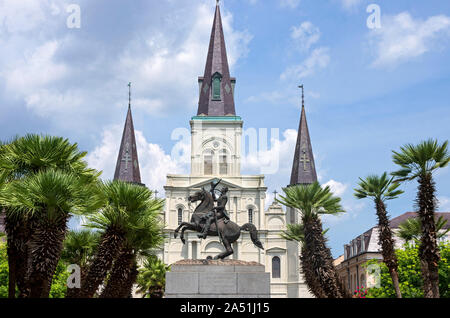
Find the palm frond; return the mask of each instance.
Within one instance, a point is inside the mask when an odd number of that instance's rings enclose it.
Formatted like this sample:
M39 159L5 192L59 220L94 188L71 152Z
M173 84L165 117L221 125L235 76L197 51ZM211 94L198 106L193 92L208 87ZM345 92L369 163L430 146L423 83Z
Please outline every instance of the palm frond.
M394 199L405 192L397 189L400 185L399 183L394 181L394 178L388 178L387 172L384 172L381 176L375 175L370 175L363 179L360 178L359 187L355 189L354 196L359 199L367 198L368 197L372 197L376 200L380 200L382 201Z
M393 162L398 165L401 169L392 173L393 176L398 177L397 181L402 182L400 181L412 180L421 175L432 172L433 170L447 166L450 162L450 154L448 150L448 141L445 141L443 144L439 145L437 140L430 139L417 144L418 145L408 144L400 147L400 151L393 151Z
M291 186L283 189L285 196L281 195L277 202L289 207L294 208L299 210L302 216L307 218L316 217L321 214L337 214L343 212L345 212L340 203L341 199L333 196L329 186L322 188L318 182L316 182L310 185L301 185Z
M5 185L0 193L0 204L7 207L10 214L21 214L26 213L32 215L38 213L50 220L55 219L61 214L85 214L93 212L102 205L102 200L96 194L96 189L95 185L87 184L77 176L71 173L66 173L58 170L48 169L29 175L25 178L13 181Z

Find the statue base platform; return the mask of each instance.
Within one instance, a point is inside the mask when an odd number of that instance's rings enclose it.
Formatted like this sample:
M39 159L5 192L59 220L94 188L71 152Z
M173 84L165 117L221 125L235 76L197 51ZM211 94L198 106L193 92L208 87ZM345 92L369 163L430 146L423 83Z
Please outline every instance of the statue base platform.
M171 271L166 273L166 283L165 298L270 298L270 273L265 272L264 265L254 262L248 262L236 260L181 260L171 265Z

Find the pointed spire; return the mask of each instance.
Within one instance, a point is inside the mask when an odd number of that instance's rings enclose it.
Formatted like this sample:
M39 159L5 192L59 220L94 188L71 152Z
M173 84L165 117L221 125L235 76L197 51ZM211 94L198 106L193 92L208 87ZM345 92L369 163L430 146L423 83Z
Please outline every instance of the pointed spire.
M235 112L234 95L233 95L235 79L230 77L229 67L228 63L225 43L221 16L220 11L219 1L217 1L215 15L211 34L208 54L205 69L204 76L199 78L200 90L199 105L197 115L214 116L226 116L228 115L235 116Z
M141 184L141 180L138 157L135 136L134 127L132 118L131 107L131 83L128 84L129 90L129 105L125 124L122 137L121 144L117 161L115 173L114 180L120 180L138 184Z
M303 85L299 86L302 90L302 108L298 133L297 141L295 150L292 170L291 175L290 185L302 184L304 185L311 184L317 181L317 176L314 161L314 159L310 137L306 117L304 102L304 94Z

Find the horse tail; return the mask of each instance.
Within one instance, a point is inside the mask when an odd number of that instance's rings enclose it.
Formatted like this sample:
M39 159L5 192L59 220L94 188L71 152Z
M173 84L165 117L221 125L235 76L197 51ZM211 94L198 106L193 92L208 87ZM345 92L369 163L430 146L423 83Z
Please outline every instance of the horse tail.
M258 233L256 228L253 224L249 223L247 223L242 226L241 227L240 229L244 231L249 231L251 239L254 245L261 249L265 249L264 248L258 237Z

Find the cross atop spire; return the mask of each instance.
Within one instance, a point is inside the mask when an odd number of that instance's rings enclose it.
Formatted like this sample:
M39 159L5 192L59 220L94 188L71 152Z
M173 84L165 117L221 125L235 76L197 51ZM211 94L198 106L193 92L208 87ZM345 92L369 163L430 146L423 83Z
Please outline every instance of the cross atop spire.
M302 90L302 107L300 121L296 146L295 150L292 170L291 175L290 185L302 184L304 185L313 183L317 181L317 176L315 168L314 159L310 137L306 117L304 102L304 89L303 85L299 86Z
M229 69L220 10L219 1L217 1L215 15L211 33L210 42L205 69L204 76L199 78L200 92L199 103L197 116L235 116L234 89L235 79L230 77Z
M131 82L128 83L129 91L129 108L131 108Z
M135 136L134 128L131 111L131 83L128 84L129 90L129 105L125 124L124 128L119 152L115 171L114 180L120 180L140 184L141 180L138 158Z
M302 92L302 107L304 107L304 85L303 84L297 87L301 88Z

